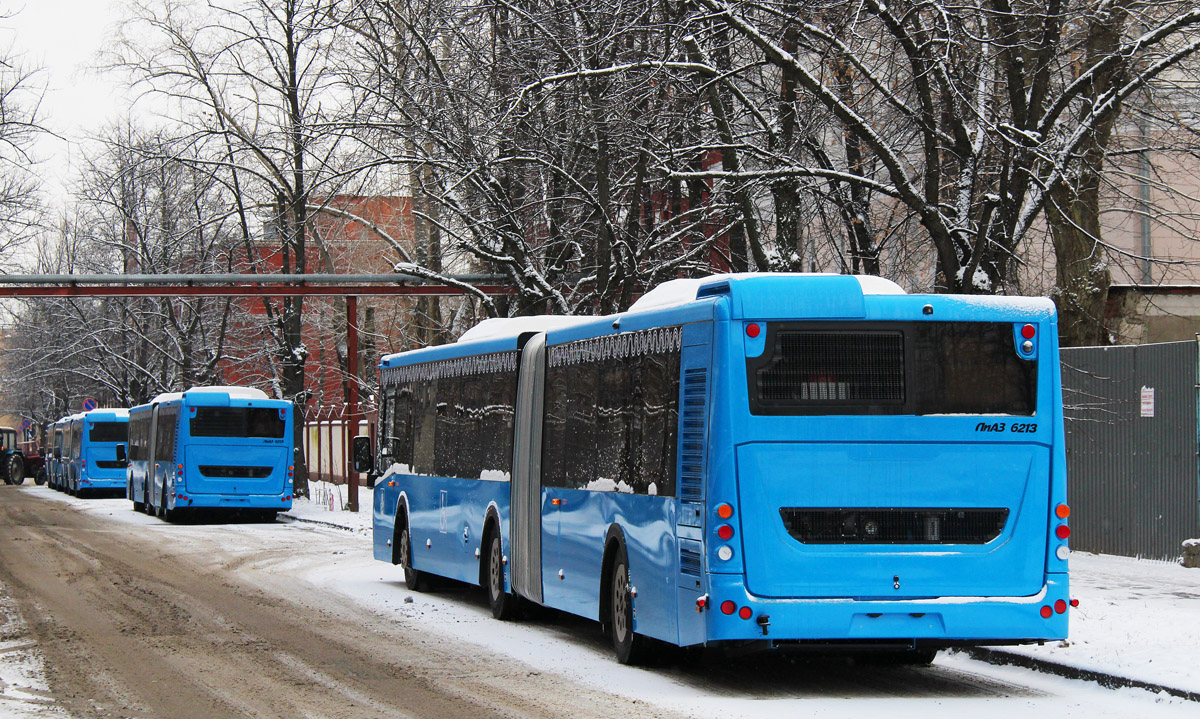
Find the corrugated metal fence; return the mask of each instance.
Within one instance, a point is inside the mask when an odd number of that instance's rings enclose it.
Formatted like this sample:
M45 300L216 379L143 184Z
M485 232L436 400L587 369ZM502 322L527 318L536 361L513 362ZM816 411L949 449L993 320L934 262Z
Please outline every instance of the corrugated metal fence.
M1071 507L1072 547L1078 550L1167 560L1180 556L1182 540L1200 536L1200 512L1197 458L1197 396L1198 346L1196 342L1176 342L1163 344L1065 349L1061 352L1068 474L1068 494Z

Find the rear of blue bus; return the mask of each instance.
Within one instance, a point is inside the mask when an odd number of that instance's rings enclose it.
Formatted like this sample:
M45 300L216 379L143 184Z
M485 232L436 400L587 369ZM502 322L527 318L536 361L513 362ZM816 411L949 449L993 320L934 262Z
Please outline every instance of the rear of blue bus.
M180 416L179 445L175 453L174 475L168 486L168 509L200 508L242 510L286 511L292 507L294 467L293 463L292 404L288 401L242 397L221 392L189 392L185 394Z
M765 641L771 644L937 648L966 645L1011 644L1066 638L1070 603L1067 580L1068 522L1056 317L1052 303L1043 299L890 294L852 277L824 277L802 286L764 280L727 290L714 307L713 367L728 369L727 381L713 383L703 539L706 566L705 641Z
M128 443L128 411L124 409L97 409L83 414L80 436L79 463L76 489L81 492L124 492L127 478L127 461L118 458L118 446Z

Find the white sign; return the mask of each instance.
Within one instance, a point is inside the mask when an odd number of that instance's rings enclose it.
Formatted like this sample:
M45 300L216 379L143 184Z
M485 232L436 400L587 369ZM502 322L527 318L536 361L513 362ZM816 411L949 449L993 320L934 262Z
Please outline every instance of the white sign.
M1155 407L1155 392L1154 388L1142 386L1140 401L1141 408L1140 413L1142 417L1154 417Z

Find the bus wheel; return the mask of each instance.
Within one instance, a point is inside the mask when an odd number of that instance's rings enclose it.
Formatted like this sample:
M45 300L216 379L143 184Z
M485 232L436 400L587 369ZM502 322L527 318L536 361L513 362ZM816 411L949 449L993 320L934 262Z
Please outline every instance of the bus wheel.
M494 618L501 620L510 620L515 618L519 609L520 599L516 595L504 592L504 566L501 539L498 531L493 530L490 535L489 547L486 559L488 599Z
M10 484L19 485L23 483L24 479L24 458L19 454L14 453L9 458L7 467L8 475L8 480Z
M401 531L398 550L400 554L400 563L403 570L405 582L409 589L416 592L425 592L428 588L428 580L423 573L412 568L412 550L409 531L406 526Z
M44 468L39 470L35 476L35 484L40 486L46 484L47 480L47 475Z
M623 545L618 546L610 583L611 599L610 603L611 613L610 623L612 640L618 661L622 664L631 665L639 665L648 663L652 657L651 638L634 633L633 610L633 600L629 578L627 553Z

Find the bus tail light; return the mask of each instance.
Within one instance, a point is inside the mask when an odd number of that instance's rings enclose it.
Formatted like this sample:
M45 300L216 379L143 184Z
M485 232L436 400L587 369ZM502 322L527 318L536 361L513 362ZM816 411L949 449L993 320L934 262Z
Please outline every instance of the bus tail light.
M716 509L717 515L722 519L730 519L733 515L733 507L727 503L719 504Z
M1077 599L1072 599L1068 602L1071 607L1078 607L1079 605L1079 600Z
M747 606L743 606L738 613L739 617L743 619L743 620L747 620L751 618L752 614L751 608Z
M1056 516L1061 519L1067 519L1070 515L1070 507L1066 504L1060 504L1056 506L1055 511Z
M706 609L708 605L708 595L706 594L696 599L696 611L699 613Z
M723 614L728 615L732 615L737 609L736 603L731 600L726 600L721 603L720 607Z
M1043 618L1050 618L1053 613L1053 609L1049 605L1045 605L1040 608L1040 613Z
M1055 601L1054 606L1054 611L1059 614L1063 614L1067 609L1067 605L1066 601L1060 599Z
M731 525L724 524L717 527L717 534L720 539L728 541L733 537L734 531Z
M1070 528L1066 525L1058 525L1055 530L1055 535L1060 539L1064 540L1070 537Z

